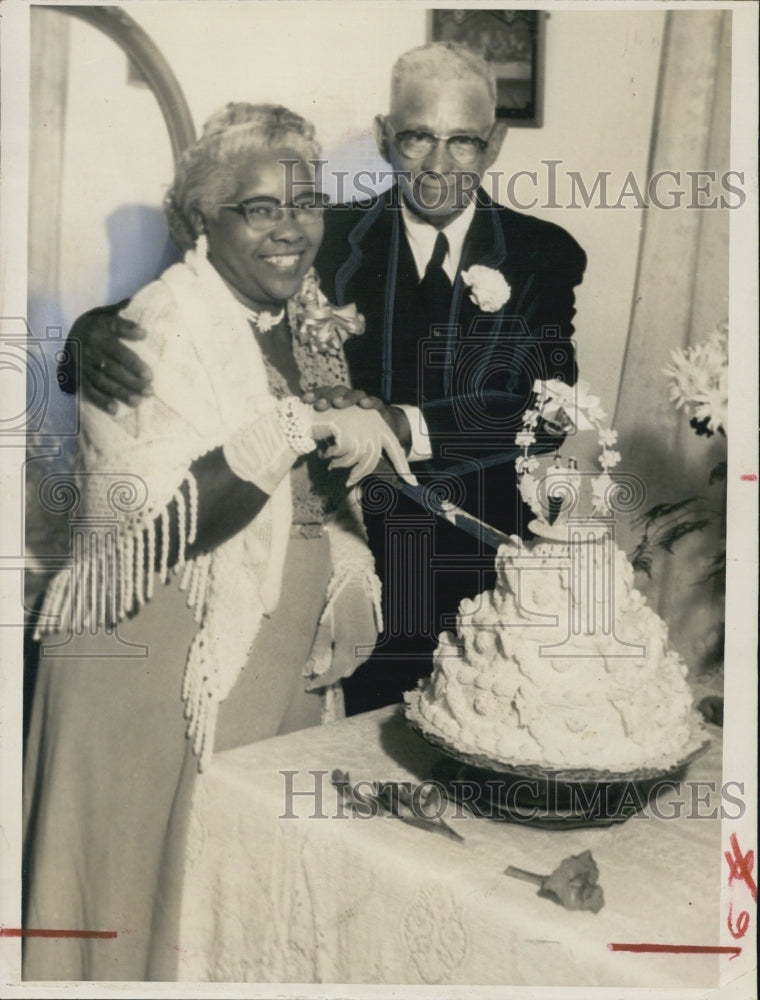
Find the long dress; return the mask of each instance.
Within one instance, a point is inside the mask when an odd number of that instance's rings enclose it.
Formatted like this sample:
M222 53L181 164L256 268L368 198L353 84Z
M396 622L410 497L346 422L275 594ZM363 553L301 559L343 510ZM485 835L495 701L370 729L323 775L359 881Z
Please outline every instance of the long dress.
M25 848L24 867L25 927L100 933L96 936L28 937L25 942L24 975L25 980L115 980L172 979L176 964L176 938L172 937L178 911L186 825L194 784L201 779L180 696L190 648L200 632L198 621L176 574L165 584L154 574L152 598L119 622L116 634L106 628L48 636L42 646L27 749L24 786ZM214 731L214 750L225 749L319 723L323 709L322 695L306 692L303 673L324 608L333 563L328 536L319 522L330 515L333 499L313 457L306 458L289 474L295 503L283 561L280 591L284 598L264 616L244 664L228 696L220 703ZM268 387L277 394L293 389L294 371L276 371L277 357L267 367Z

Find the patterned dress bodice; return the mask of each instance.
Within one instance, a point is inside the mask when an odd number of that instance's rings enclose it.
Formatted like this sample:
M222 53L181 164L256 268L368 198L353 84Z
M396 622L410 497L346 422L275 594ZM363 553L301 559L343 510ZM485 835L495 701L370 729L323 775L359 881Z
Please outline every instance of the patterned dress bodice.
M336 384L343 374L339 359L314 354L293 341L288 323L285 319L270 331L260 332L251 324L264 359L269 387L273 395L279 399L289 395L298 395L321 385ZM327 463L315 451L297 460L291 471L291 485L293 501L293 524L301 535L308 537L319 537L324 529L325 520L336 511L341 499L345 494L348 471L342 469L328 470Z

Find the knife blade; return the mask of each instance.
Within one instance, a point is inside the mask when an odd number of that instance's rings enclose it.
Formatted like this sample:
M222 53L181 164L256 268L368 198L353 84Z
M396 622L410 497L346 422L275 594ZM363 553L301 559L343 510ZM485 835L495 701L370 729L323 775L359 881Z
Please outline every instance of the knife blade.
M427 511L439 517L448 522L458 529L481 541L486 545L494 549L510 541L511 537L475 517L463 509L447 501L438 499L433 491L418 484L413 485L405 481L400 487L400 492Z

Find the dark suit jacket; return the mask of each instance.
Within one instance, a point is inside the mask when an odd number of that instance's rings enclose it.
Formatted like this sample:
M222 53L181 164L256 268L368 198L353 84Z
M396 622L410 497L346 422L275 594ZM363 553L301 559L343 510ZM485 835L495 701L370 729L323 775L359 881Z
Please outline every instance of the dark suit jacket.
M413 466L420 478L456 477L453 495L472 513L504 530L515 531L514 460L522 451L513 444L535 379L561 378L574 384L577 374L573 341L574 287L581 281L587 257L573 238L560 227L497 205L481 189L449 301L421 327L419 316L413 316L410 289L419 283L405 235L396 187L361 206L338 206L327 212L324 242L315 263L326 295L339 305L354 302L366 318L367 332L346 344L353 385L392 403L419 405L431 436L433 459ZM512 289L509 299L497 313L483 313L473 302L460 273L476 264L499 270ZM423 335L411 352L405 338L418 336Z

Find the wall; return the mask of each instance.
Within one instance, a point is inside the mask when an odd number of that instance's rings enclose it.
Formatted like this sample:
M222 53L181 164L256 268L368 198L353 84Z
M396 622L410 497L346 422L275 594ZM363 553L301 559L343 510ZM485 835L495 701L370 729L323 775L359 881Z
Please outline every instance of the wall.
M537 171L539 204L529 211L565 227L587 251L588 265L584 281L577 293L577 342L581 377L588 381L609 414L613 412L628 331L643 213L627 199L622 209L585 208L580 197L574 198L568 173L577 172L591 191L596 173L609 170L609 201L615 203L629 170L645 185L664 21L663 11L551 12L546 31L545 126L540 129L511 129L497 167L508 175L520 170ZM546 160L562 160L556 168L556 201L562 208L543 208L552 201L548 187L549 168L541 165ZM531 182L515 186L523 205L536 196Z
M70 20L70 52L64 138L64 168L61 181L61 304L67 327L78 314L95 304L118 301L155 276L161 265L168 236L160 205L163 192L174 171L169 139L159 107L150 90L143 84L129 84L129 62L121 49L101 32L76 18L43 10L42 16Z

